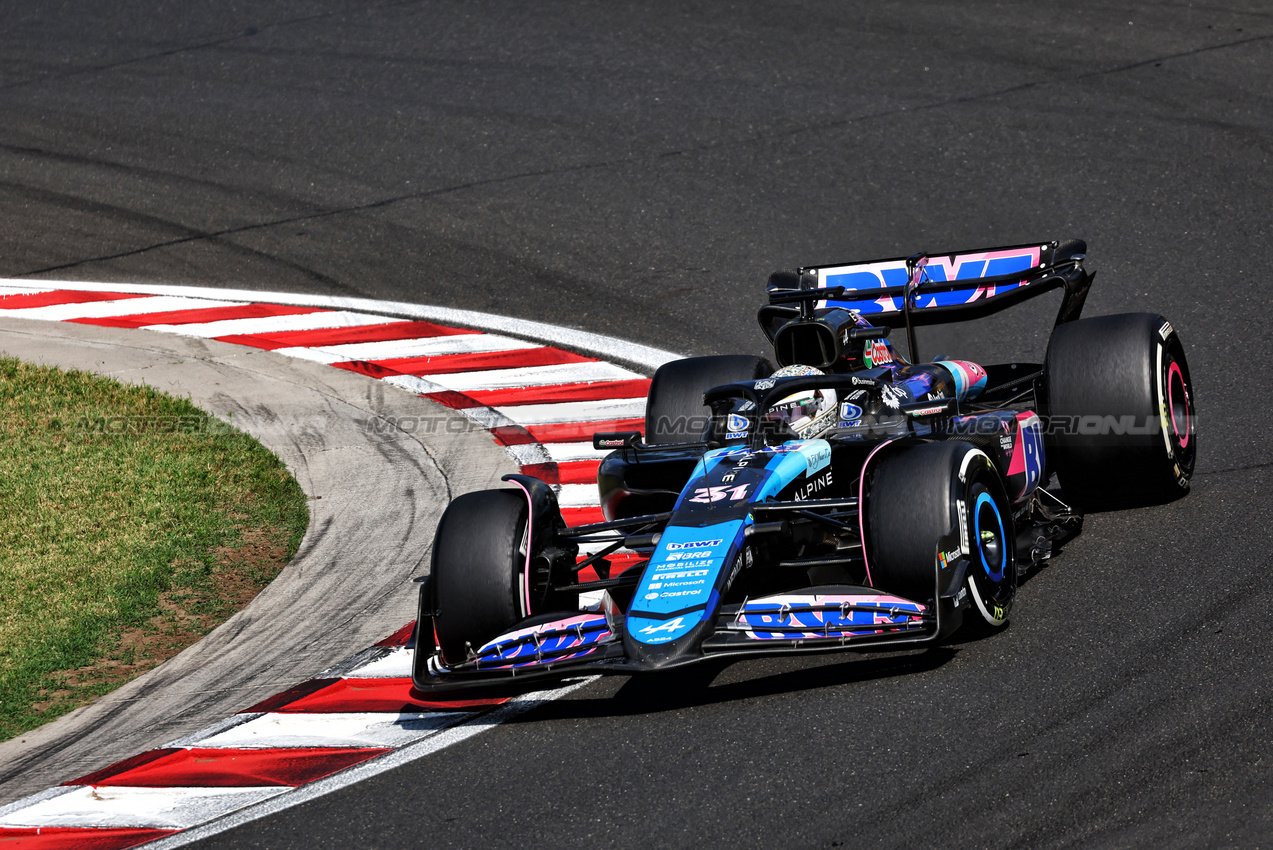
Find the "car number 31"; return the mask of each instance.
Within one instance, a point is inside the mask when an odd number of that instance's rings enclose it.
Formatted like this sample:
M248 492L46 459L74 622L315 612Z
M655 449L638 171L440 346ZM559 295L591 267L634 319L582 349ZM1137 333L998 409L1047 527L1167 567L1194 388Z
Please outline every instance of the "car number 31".
M750 485L744 484L731 487L719 486L696 488L688 501L699 503L707 503L725 500L736 501L745 499Z

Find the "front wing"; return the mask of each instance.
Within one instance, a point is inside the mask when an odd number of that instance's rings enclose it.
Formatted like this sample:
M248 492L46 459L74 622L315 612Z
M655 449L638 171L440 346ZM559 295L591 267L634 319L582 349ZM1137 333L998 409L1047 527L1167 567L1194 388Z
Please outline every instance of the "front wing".
M833 588L809 588L722 606L716 615L714 631L701 642L701 651L656 664L631 660L625 646L625 619L607 596L599 610L563 614L558 618L517 627L478 648L464 663L446 668L433 648L431 621L423 609L418 620L413 682L417 690L428 694L477 687L510 687L517 689L563 678L603 674L633 674L677 667L715 657L880 648L896 648L933 641L950 632L949 622L955 615L957 600L942 598L934 607L864 587L841 586Z

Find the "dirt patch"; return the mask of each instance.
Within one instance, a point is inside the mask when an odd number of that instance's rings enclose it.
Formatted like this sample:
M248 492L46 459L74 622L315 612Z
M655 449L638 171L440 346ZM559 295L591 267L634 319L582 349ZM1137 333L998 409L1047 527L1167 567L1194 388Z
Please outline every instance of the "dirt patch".
M99 695L156 667L198 641L234 612L244 608L287 564L289 531L283 528L240 530L242 544L232 547L219 547L211 551L216 565L197 589L169 590L160 595L158 606L161 612L149 619L145 626L126 630L119 634L111 651L91 664L75 669L54 674L54 684L37 692L38 699L30 708L40 714L53 707L61 713L91 702Z

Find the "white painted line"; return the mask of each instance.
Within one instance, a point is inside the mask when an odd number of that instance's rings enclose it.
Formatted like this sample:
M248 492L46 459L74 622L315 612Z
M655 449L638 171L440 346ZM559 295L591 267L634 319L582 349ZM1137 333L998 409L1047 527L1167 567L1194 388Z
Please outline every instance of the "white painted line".
M612 543L583 543L579 544L579 555L590 555L613 544ZM632 555L637 553L632 550L625 547L616 551L613 555Z
M471 718L474 712L393 712L379 713L361 712L357 713L298 714L268 713L204 739L191 742L188 746L215 748L341 747L400 747Z
M458 412L479 426L488 430L500 427L516 426L516 423L494 410L484 407L469 408L461 409Z
M36 294L45 292L56 291L56 287L17 287L3 286L0 290L0 303L3 303L3 298L9 296L15 295Z
M561 443L545 444L545 447L553 461L560 463L583 460L600 460L610 453L611 449L595 449L590 442L573 442L569 443Z
M424 377L449 389L462 392L495 389L546 386L561 384L622 380L642 377L614 364L603 362L584 362L554 365L497 369L454 373L434 374L426 373Z
M383 378L383 382L399 387L410 392L423 395L424 394L444 391L446 388L421 378L413 376L402 375Z
M605 590L599 590L597 591L588 591L579 593L579 611L586 611L599 610L600 606L605 594Z
M135 298L113 301L100 301L15 309L0 309L0 315L11 318L43 320L48 321L65 321L73 319L121 317L132 315L179 310L237 306L244 306L243 302L226 302L201 299L165 296L149 298Z
M585 460L601 460L612 450L599 450L592 447L591 443L579 442L564 442L529 445L506 446L506 448L521 465L550 461L560 463Z
M556 423L599 421L614 419L643 418L645 414L645 398L635 399L617 399L594 401L511 406L497 407L500 413L521 425L532 425Z
M56 289L87 291L109 291L208 298L225 301L252 301L379 313L501 332L533 340L555 344L652 370L665 363L683 356L673 352L571 328L473 311L371 299L308 295L278 292L143 284L95 283L33 279L0 279L0 287L28 288L35 285Z
M595 507L599 505L599 493L596 484L567 484L561 486L557 494L560 507Z
M169 742L163 744L161 748L186 748L201 746L201 742L232 728L246 723L265 715L259 712L242 712L222 719L205 728Z
M148 787L75 786L67 793L41 800L0 817L0 827L118 827L184 829L221 817L244 807L260 803L291 790L286 787L200 787L152 788Z
M65 786L55 786L7 804L0 806L0 822L4 822L10 814L25 809L38 803L47 800L72 792L73 788Z
M325 353L322 349L301 347L290 347L286 348L273 349L273 353L295 358L302 359L329 365L334 363L343 362L344 358Z
M362 326L387 323L394 320L389 317L377 315L343 312L314 312L308 313L267 317L221 320L212 322L175 325L149 325L144 329L186 336L206 338L246 334L259 334L276 332Z
M257 805L175 835L169 836L147 845L148 850L167 850L192 843L258 819L272 816L286 809L312 800L432 754L469 738L543 704L563 697L575 690L596 680L595 676L554 689L521 696L468 722L431 736L421 741L327 777L302 786Z
M353 668L343 675L349 678L411 678L414 650L403 647L395 647L387 654L366 664Z
M469 333L465 334L363 343L353 343L305 349L317 355L332 358L321 362L336 362L356 360L371 361L468 353L480 353L527 349L537 347L535 343L496 334ZM278 353L305 356L293 353L294 349L284 348L274 350Z

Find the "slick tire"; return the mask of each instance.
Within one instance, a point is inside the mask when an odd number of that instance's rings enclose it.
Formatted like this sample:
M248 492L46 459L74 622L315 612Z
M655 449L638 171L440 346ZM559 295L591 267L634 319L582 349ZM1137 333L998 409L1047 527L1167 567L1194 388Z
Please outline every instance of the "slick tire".
M920 602L932 601L937 585L946 593L960 559L967 558L966 584L972 604L964 617L964 626L988 631L1002 627L1009 616L1017 585L1015 534L1012 513L1000 475L986 453L964 442L936 442L899 448L884 457L874 471L866 499L868 565L874 587Z
M1186 494L1193 474L1197 448L1193 390L1183 345L1169 322L1155 313L1132 313L1085 319L1064 324L1053 330L1046 355L1044 376L1048 422L1045 450L1068 500L1085 509L1112 509L1162 503Z
M708 421L709 410L703 403L703 393L714 386L768 377L774 369L766 359L747 355L724 355L682 359L666 363L657 370L652 380L646 407L645 426L645 443L650 444L666 444L695 442L701 439Z
M528 541L528 507L526 497L516 490L487 490L463 494L452 501L441 518L434 543L431 572L436 608L433 625L444 663L450 666L465 661L470 648L474 651L526 617L521 583L526 562Z

